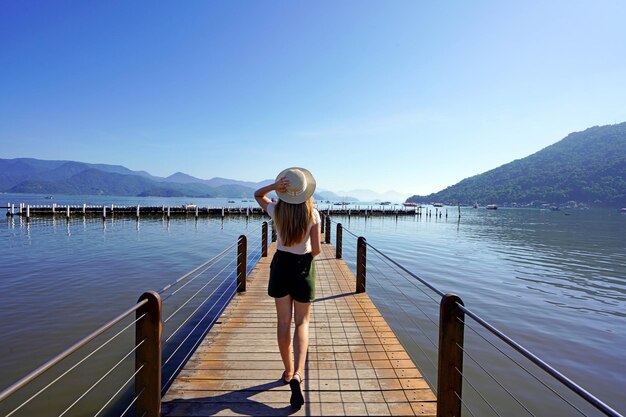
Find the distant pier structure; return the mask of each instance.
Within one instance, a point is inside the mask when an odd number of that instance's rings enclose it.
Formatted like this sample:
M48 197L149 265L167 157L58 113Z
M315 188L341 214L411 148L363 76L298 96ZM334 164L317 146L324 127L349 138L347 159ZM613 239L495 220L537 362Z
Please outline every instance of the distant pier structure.
M20 216L28 219L32 216L40 217L55 216L68 218L81 216L90 217L101 217L105 219L112 216L119 217L132 217L138 219L142 217L165 217L169 218L192 217L247 217L265 214L260 207L243 206L201 207L192 204L175 206L143 206L139 205L125 206L112 204L102 205L80 204L60 204L34 205L7 203L6 210L6 216ZM317 208L323 213L337 215L369 217L374 216L422 216L422 207L363 205L344 205L338 206L318 204Z

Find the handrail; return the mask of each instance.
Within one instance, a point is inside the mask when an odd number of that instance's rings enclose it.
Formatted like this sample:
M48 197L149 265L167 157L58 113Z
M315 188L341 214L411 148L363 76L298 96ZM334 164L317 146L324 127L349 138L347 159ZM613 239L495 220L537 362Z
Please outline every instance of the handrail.
M156 292L159 294L161 294L177 285L184 280L196 272L209 264L225 254L237 245L237 241L229 246L224 250L217 255L202 264L196 268L177 279L168 284L161 289Z
M368 246L380 255L413 277L441 296L445 296L445 293L426 281L410 271L396 261L391 258L385 254L369 243L367 243Z
M262 229L259 242L250 253L253 260L257 255L266 256L267 237L267 222L260 222L257 227L252 227L234 243L215 256L181 277L162 288L158 293L151 291L145 292L136 304L78 341L19 380L0 392L0 403L59 363L132 314L136 312L136 319L59 375L24 401L8 415L13 415L70 372L79 366L132 326L136 326L136 331L134 348L96 380L90 387L76 398L60 415L65 415L70 410L118 367L126 359L135 354L135 371L113 395L106 402L95 415L99 415L131 381L135 379L136 395L125 410L123 415L135 404L139 415L157 416L160 408L161 376L162 363L161 358L162 345L161 334L164 322L161 316L162 300L159 294L171 289L187 279L185 284L169 295L172 296L207 271L237 245L241 252L241 238L255 234ZM216 302L212 305L175 351L175 353L223 298L229 296L232 288L245 290L245 282L235 281L224 288L223 284L237 274L228 274L211 294L203 301L202 306L219 289L224 289ZM217 273L216 277L236 261L233 259ZM216 315L203 331L207 332L218 317ZM178 366L178 370L192 352L187 352L186 357ZM219 306L220 313L227 306L227 302ZM174 314L189 303L188 299ZM201 290L211 283L212 278ZM202 339L195 341L196 346ZM199 289L192 298L199 294ZM192 314L198 312L199 306ZM197 275L188 281L193 274ZM189 316L183 323L189 321Z
M168 284L156 292L160 294L174 287L195 273L224 255L230 250L237 246L237 241L229 246L221 252L186 274ZM248 232L246 235L252 234L258 230L262 227L262 223L254 229Z
M374 250L376 252L383 257L411 276L416 279L441 296L445 296L445 293L433 285L429 283L406 268L372 245L371 243L367 242L367 246ZM356 238L359 237L344 226L342 228L342 232L346 232ZM331 217L331 222L336 223Z
M421 278L393 259L369 243L365 244L382 257L390 262L438 294L442 297L442 304L451 297L456 297L452 303L448 303L473 319L479 324L551 376L587 402L606 415L612 417L623 417L622 415L546 362L479 316L464 305L460 298L450 294L446 294L433 285ZM363 239L342 225L341 230L349 234L358 239ZM462 361L461 366L457 371L462 375ZM332 223L341 224L331 219L330 219ZM440 354L443 346L439 346ZM455 392L458 398L460 393ZM462 350L462 345L457 347Z
M15 392L34 380L55 365L94 339L137 310L148 302L147 300L143 300L130 308L91 333L45 363L5 389L0 394L0 402L4 400Z
M524 347L502 332L460 303L457 303L457 307L473 319L482 326L514 349L547 373L569 388L605 414L612 417L622 417L622 415L580 386Z

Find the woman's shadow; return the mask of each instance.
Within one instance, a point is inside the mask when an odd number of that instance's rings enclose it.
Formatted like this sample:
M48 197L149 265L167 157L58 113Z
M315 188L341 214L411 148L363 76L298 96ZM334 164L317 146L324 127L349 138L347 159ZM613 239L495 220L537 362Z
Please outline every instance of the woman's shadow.
M264 403L251 399L250 397L285 385L279 380L228 392L217 396L183 399L177 399L162 403L162 415L174 414L175 415L192 415L196 416L207 415L215 415L225 410L229 410L236 414L252 416L287 416L300 411L289 406L287 399L287 406L276 408ZM288 399L290 394L285 397ZM307 395L305 391L305 400Z

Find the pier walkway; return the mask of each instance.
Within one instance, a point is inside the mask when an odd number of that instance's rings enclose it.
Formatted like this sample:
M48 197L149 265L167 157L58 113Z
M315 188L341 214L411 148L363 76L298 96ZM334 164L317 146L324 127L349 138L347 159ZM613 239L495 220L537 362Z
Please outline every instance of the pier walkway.
M436 398L400 343L366 293L355 293L355 277L342 259L336 259L334 246L322 244L322 253L316 258L317 298L313 305L310 326L310 343L303 384L305 404L297 413L289 407L290 388L279 381L283 368L275 336L276 320L274 302L266 293L270 262L276 247L272 244L266 258L262 258L247 278L247 292L237 294L170 387L162 402L162 416L260 415L436 415Z

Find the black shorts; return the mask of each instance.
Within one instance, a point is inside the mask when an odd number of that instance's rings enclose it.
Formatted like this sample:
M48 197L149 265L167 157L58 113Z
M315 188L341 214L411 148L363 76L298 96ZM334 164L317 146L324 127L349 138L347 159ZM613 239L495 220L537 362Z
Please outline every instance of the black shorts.
M275 298L283 297L287 295L291 295L293 299L299 302L312 302L315 298L315 263L311 253L301 255L283 251L277 250L272 260L270 267L270 276L268 290L268 295Z

